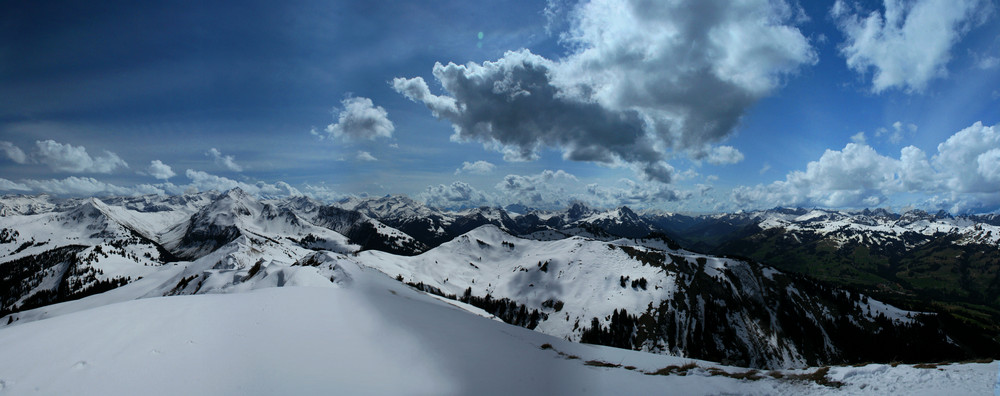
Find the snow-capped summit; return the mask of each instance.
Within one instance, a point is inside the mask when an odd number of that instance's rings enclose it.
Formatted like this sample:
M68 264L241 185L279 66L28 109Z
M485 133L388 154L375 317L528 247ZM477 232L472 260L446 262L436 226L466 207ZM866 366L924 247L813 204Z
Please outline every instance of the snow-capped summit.
M601 212L593 212L588 216L568 224L566 228L582 228L589 231L595 229L616 237L635 238L644 237L658 229L644 220L632 210L625 206L619 208Z
M329 244L328 248L337 251L346 251L351 249L346 237L331 230L316 226L299 218L296 214L287 208L283 209L271 204L261 203L239 188L235 188L224 193L182 223L178 224L161 234L159 238L167 249L180 258L193 260L211 252L235 240L242 235L266 239L276 236L298 239L312 235L313 240L317 238Z

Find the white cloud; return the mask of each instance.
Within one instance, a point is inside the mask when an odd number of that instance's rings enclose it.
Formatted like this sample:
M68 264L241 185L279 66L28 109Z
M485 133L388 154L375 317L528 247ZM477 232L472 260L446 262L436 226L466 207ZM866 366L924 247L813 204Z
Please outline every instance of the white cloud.
M311 128L309 133L314 136L319 140L321 141L325 139L326 137L327 136L321 133L314 127L312 128Z
M771 169L771 165L770 164L765 162L762 166L758 173L762 175L767 172Z
M708 158L725 163L738 162L741 156L735 149L711 149L733 132L746 110L780 84L782 78L795 72L801 65L815 63L817 57L806 39L794 25L800 12L783 1L753 0L736 1L660 2L613 0L599 0L579 5L572 12L572 27L562 38L573 49L570 55L556 62L524 50L509 52L495 62L435 65L432 72L447 94L433 95L423 78L394 78L393 87L408 98L426 105L434 116L452 122L455 141L479 141L487 148L503 152L506 160L534 160L543 147L562 149L564 159L612 165L629 164L647 179L670 183L673 169L663 161L680 151L697 160Z
M326 129L330 136L344 140L361 140L366 139L373 140L377 138L390 138L394 130L394 125L388 118L388 114L385 109L380 106L375 106L370 99L362 97L348 97L341 102L343 108L339 111L336 123L328 125Z
M49 166L53 170L59 172L84 173L110 173L119 167L128 168L127 163L114 153L105 150L103 156L91 157L84 147L60 143L53 140L44 141L36 141L36 148L33 154L33 161Z
M215 175L210 174L206 172L187 169L185 174L191 181L190 185L182 186L178 186L179 189L186 190L209 191L226 191L237 187L251 195L261 198L293 196L298 196L303 195L300 191L288 184L281 181L271 184L259 181L253 184L238 181Z
M561 209L573 201L586 202L597 207L613 207L628 205L634 208L647 207L690 198L693 192L679 191L659 183L642 183L627 179L622 179L613 184L597 183L583 184L576 176L561 170L554 171L546 170L538 174L530 175L508 175L495 186L499 193L496 199L502 203L518 203L531 207L543 209Z
M867 206L864 202L881 202L887 192L896 191L898 183L897 175L899 168L899 161L880 155L872 148L866 145L849 142L842 151L827 150L819 160L808 163L805 171L794 171L788 174L784 181L776 181L767 186L741 187L734 189L733 198L737 205L791 206L808 205L831 207L844 207Z
M373 156L373 155L366 151L358 151L355 157L357 161L377 161L377 158Z
M970 28L984 21L983 15L988 12L988 2L979 0L920 0L914 1L884 0L884 12L874 11L866 12L846 3L842 0L838 0L830 11L847 40L839 48L849 68L859 73L865 73L874 68L872 91L878 93L890 88L899 88L911 92L923 90L931 79L948 75L946 66L951 57L950 50Z
M607 187L594 183L587 185L587 191L589 195L585 200L600 206L611 207L623 206L642 207L665 202L672 202L684 200L691 198L693 193L689 191L681 191L670 188L664 185L655 185L647 183L639 183L629 179L621 179L617 184L623 187L612 186Z
M1000 149L994 148L977 156L978 169L977 170L979 174L983 177L985 181L992 183L1000 183Z
M991 70L997 68L1000 64L1000 58L993 56L977 56L976 59L975 66L980 69L985 70Z
M744 155L738 150L730 146L717 146L707 151L709 152L707 161L712 164L718 165L735 164L740 162L744 159Z
M331 202L339 200L348 196L349 195L336 191L335 189L322 185L314 185L306 184L304 187L303 195L307 196L311 198L326 202Z
M27 161L27 156L21 149L10 142L4 141L0 141L0 149L4 152L6 156L16 163L21 164L25 164Z
M17 183L10 180L4 178L0 178L0 191L29 191L32 189L25 184L21 183Z
M455 174L465 173L478 174L487 174L492 172L497 167L492 163L485 161L479 160L472 163L468 162L464 162L461 168L456 169Z
M734 189L732 195L735 205L742 207L799 206L848 207L871 207L887 202L894 194L907 193L944 196L931 201L949 205L946 209L957 212L974 208L981 208L1000 201L1000 130L999 126L987 127L978 122L956 133L937 146L937 153L929 160L925 152L912 145L902 148L898 159L880 155L871 146L849 142L842 151L827 150L819 160L808 163L805 171L794 171L787 174L785 180L776 181L768 185L741 186Z
M891 126L892 129L882 127L877 129L875 135L877 137L887 136L889 141L894 144L898 144L901 143L905 136L914 134L918 129L916 125L912 124L905 124L900 121L896 121Z
M990 193L1000 192L1000 184L991 181L1000 165L997 161L996 151L1000 149L1000 128L983 126L980 121L973 125L958 132L937 146L938 154L933 157L932 163L943 175L945 185L950 191L965 193L973 192Z
M545 170L538 174L525 176L509 174L504 177L503 181L497 184L496 188L502 191L510 193L528 191L535 191L538 187L552 184L559 181L578 181L577 177L562 170L553 171L549 170Z
M495 187L499 192L499 200L504 203L521 203L531 207L552 209L564 206L573 196L574 191L578 191L582 187L579 179L575 176L562 170L545 170L537 174L531 175L520 175L508 174Z
M34 179L25 180L24 184L30 187L32 190L59 195L82 196L115 195L133 195L156 194L165 194L164 190L156 186L148 184L141 184L129 187L123 187L101 181L88 177L78 177L73 176L62 179L34 180Z
M206 154L212 158L216 164L225 168L231 171L241 172L245 169L243 167L235 162L235 157L231 155L223 155L220 150L215 148L211 148Z
M856 134L851 136L851 141L858 144L862 145L866 144L866 137L864 132L859 132Z
M176 175L172 170L172 169L169 165L165 164L159 160L152 160L150 165L147 169L148 174L156 179L167 180L172 177Z
M440 208L453 209L493 205L496 201L492 196L479 190L464 182L457 181L449 185L440 184L440 185L427 187L425 191L417 195L417 199L424 201L427 205Z

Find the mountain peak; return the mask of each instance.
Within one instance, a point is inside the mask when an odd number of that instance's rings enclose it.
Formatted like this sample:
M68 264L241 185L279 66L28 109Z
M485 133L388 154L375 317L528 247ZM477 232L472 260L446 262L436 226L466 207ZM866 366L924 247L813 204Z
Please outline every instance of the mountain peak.
M223 193L223 196L228 197L235 199L252 199L244 190L239 187L235 187Z
M571 221L579 219L591 214L593 210L585 204L581 202L575 202L567 209L567 215Z

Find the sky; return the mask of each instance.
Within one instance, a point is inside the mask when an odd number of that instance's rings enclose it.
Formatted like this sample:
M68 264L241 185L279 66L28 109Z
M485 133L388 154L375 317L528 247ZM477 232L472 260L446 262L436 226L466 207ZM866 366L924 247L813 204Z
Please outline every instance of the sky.
M1000 4L996 0L826 1L760 0L653 1L649 0L538 1L399 1L175 2L156 4L128 2L19 2L0 15L0 193L75 196L174 194L239 187L262 198L304 194L327 202L349 196L404 194L441 208L515 204L553 210L579 200L594 206L699 213L790 207L921 209L980 214L1000 210Z

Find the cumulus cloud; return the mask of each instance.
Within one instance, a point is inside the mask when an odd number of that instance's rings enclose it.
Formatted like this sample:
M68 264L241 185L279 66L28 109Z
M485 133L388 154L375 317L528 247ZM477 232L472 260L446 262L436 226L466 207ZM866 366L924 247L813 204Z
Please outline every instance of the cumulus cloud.
M884 12L876 11L866 12L842 0L838 0L830 11L847 40L839 48L849 68L863 74L873 69L872 91L878 93L890 88L899 88L911 92L921 92L931 79L948 75L946 66L951 56L951 49L969 29L985 20L983 16L989 11L989 2L980 0L920 0L916 1L884 0Z
M985 126L978 122L973 125L958 132L937 146L938 152L932 160L933 164L942 174L946 188L954 192L977 193L993 193L1000 192L1000 184L993 181L1000 163L997 153L1000 149L1000 126L996 125L991 127Z
M463 166L455 170L455 174L465 173L478 174L486 174L490 173L494 170L496 166L489 162L480 160L471 163L469 162L463 162Z
M366 151L358 151L355 157L356 160L361 161L377 161L377 158L373 156L373 155Z
M347 140L362 140L366 139L373 140L377 138L390 138L394 130L394 124L389 120L387 111L380 106L375 106L370 99L362 97L348 97L341 102L342 107L337 116L337 122L327 126L326 130L331 137Z
M105 150L103 155L96 157L90 156L84 147L60 143L53 140L36 141L36 147L32 157L34 161L48 166L53 170L59 172L82 173L110 173L119 168L127 168L128 164L116 154Z
M794 25L798 11L783 1L752 0L738 1L660 2L614 0L598 0L577 6L571 13L572 27L562 38L572 49L570 55L556 62L524 50L508 52L498 61L463 65L436 63L432 72L447 93L435 96L421 77L393 79L393 87L407 98L425 104L434 116L452 122L455 142L477 141L504 154L506 160L533 160L544 147L562 149L564 159L612 165L629 164L646 178L669 184L673 170L665 161L672 152L685 152L696 160L709 159L723 163L739 162L737 150L711 148L733 133L745 110L776 87L784 76L795 72L801 64L813 64L817 57L806 39Z
M994 148L977 156L978 174L982 176L985 181L992 183L1000 183L1000 149Z
M6 156L16 163L21 164L25 164L27 161L27 156L21 149L10 142L4 141L0 141L0 150L2 150Z
M983 206L987 203L1000 203L1000 172L1000 128L985 126L978 122L956 133L937 146L937 153L929 158L923 150L913 146L903 147L898 159L879 154L870 146L849 142L843 150L827 150L818 161L808 162L805 171L794 171L787 174L785 180L776 181L768 185L742 186L735 188L732 193L733 201L740 207L801 206L848 207L871 207L886 203L893 194L905 193L938 194L937 203L950 205L946 209L956 212Z
M794 171L788 174L784 181L776 181L767 186L746 187L742 186L733 190L733 199L739 206L751 203L775 206L815 205L829 207L874 206L883 201L887 193L897 190L898 183L899 161L879 154L870 146L856 143L848 143L843 150L826 150L819 160L808 163L805 171Z
M152 176L157 179L166 180L176 175L172 169L169 165L165 164L159 160L152 160L149 166L146 170L150 176Z
M449 185L440 184L440 185L427 187L425 191L419 194L417 198L423 201L430 206L448 209L455 209L472 207L493 205L496 201L488 194L479 190L464 182L456 181Z
M10 180L4 178L0 178L0 191L29 191L32 189L25 184L21 183L17 183Z
M212 158L216 164L225 168L231 171L242 172L244 168L240 165L236 163L234 156L230 155L223 155L220 150L215 148L211 148L206 154Z

